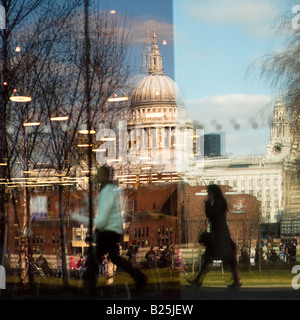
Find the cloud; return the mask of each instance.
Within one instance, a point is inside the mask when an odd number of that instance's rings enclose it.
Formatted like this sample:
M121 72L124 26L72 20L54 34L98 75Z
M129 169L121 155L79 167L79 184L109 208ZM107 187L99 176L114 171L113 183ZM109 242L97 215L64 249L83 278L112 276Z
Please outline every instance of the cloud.
M189 119L197 120L205 126L205 132L215 132L222 131L226 133L226 151L236 155L241 154L254 154L263 153L269 137L269 133L268 124L273 106L273 98L267 95L257 94L253 95L245 94L230 94L226 95L214 96L195 100L190 100L186 101L186 107Z
M252 34L258 36L270 36L270 27L271 23L279 13L273 2L269 0L262 1L258 0L214 0L215 1L207 0L198 1L186 1L186 7L187 13L191 19L202 20L212 23L228 23L236 25L241 28L243 28Z

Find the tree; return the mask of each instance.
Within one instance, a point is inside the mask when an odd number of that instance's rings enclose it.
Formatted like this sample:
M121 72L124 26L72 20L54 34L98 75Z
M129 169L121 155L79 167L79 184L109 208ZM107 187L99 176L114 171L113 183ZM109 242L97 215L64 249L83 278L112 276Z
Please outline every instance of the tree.
M6 12L6 29L1 32L2 47L1 52L2 71L0 77L1 82L0 91L1 98L0 102L1 116L0 120L1 136L1 155L4 155L7 165L2 172L1 178L10 181L14 177L19 176L21 171L26 171L36 161L40 160L35 151L40 147L42 127L38 126L25 130L24 122L35 120L42 121L45 109L43 98L37 88L44 79L48 79L50 72L47 62L50 57L58 57L58 51L57 41L70 15L74 10L79 1L75 0L64 4L59 1L33 0L18 0L16 1L4 1L3 6ZM28 185L24 182L26 194L24 198L26 205L23 220L23 238L28 238L30 230L30 220L29 203L30 191ZM1 186L1 236L0 243L4 245L5 223L4 199L5 185ZM9 101L9 97L20 92L31 97L31 101L21 104ZM13 204L15 202L16 190L12 191ZM0 253L3 261L5 247L3 246Z
M283 47L280 51L268 53L257 61L261 71L261 76L269 81L272 86L276 87L283 92L283 96L284 102L290 112L291 118L290 118L292 127L298 131L298 116L300 113L300 65L299 57L300 51L300 29L297 23L297 16L295 11L297 8L297 2L291 0L287 6L287 10L281 13L276 19L274 25L277 31L276 35L284 38Z

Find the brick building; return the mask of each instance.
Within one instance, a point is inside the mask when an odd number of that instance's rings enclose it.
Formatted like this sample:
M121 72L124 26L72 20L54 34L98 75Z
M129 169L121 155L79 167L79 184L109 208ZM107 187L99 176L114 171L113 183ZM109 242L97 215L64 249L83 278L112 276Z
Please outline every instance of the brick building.
M197 243L199 232L205 229L205 218L204 203L207 196L205 186L191 186L187 184L175 184L153 185L149 185L138 189L135 200L135 208L130 226L128 230L129 234L129 242L136 240L141 247L155 245L160 245L188 243ZM250 238L255 238L258 236L259 224L259 201L253 196L246 194L237 194L232 192L230 187L226 186L221 186L229 205L229 210L227 215L227 219L233 239L238 243L247 245Z
M60 247L60 238L61 234L60 229L59 204L59 197L58 192L51 191L47 191L42 193L35 192L31 194L29 207L30 213L30 228L29 245L35 254L40 254L51 255L55 254ZM74 233L75 228L79 226L78 222L72 221L71 216L73 213L78 214L85 214L87 211L87 192L71 190L73 191L68 193L67 188L64 193L62 205L64 213L64 228L66 249L69 255L72 251L72 239L76 236ZM9 253L18 253L20 248L22 234L24 223L24 203L21 195L14 199L15 203L9 206L8 235Z
M178 225L177 188L177 184L166 184L165 186L159 185L154 185L139 187L135 195L134 203L135 203L131 222L128 230L129 234L129 242L136 240L140 247L156 245L178 243Z

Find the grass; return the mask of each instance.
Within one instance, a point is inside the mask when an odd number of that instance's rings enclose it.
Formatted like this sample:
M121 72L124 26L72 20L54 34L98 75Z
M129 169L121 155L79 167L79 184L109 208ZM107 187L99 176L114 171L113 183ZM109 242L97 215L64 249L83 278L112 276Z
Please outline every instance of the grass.
M243 284L243 287L291 287L291 283L292 279L295 275L291 274L291 272L283 271L260 271L262 272L254 271L249 272L240 272L241 280ZM220 272L213 271L208 273L203 282L203 286L218 287L222 287L232 283L232 277L230 272L224 272L223 274ZM185 285L186 280L183 280L181 285Z
M263 288L282 287L287 287L291 288L291 282L295 274L291 273L291 266L289 267L276 269L243 271L240 272L243 287L259 287ZM193 273L189 268L186 278L175 269L171 273L165 268L158 268L153 270L142 270L148 277L149 281L146 290L149 292L169 292L180 293L180 290L184 290L188 284L187 279L192 279L196 276L196 272ZM42 297L51 298L63 295L64 290L62 280L58 278L52 277L42 278L38 276L35 280L36 289L27 293L27 297L32 296L36 299ZM127 290L135 287L133 279L124 271L114 276L113 285L107 285L106 281L107 277L98 277L98 288L104 296L108 290L116 290L123 293ZM212 267L210 271L205 278L203 285L205 287L225 287L232 282L232 277L230 271L225 269L223 273L220 267ZM24 297L20 284L20 278L17 276L7 276L7 286L6 295L16 299ZM73 296L77 296L84 291L84 281L70 279L68 292Z

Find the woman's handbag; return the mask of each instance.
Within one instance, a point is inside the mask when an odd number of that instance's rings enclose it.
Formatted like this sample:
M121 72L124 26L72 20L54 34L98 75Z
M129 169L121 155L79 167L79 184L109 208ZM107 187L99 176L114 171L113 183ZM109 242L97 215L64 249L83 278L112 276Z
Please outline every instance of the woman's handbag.
M212 247L214 245L215 241L215 235L213 233L206 231L204 231L204 232L200 234L199 239L199 243L202 244L207 247Z
M207 231L208 230L208 226L209 222L208 219L205 220L206 230L200 234L198 241L201 245L202 244L207 247L211 247L214 246L215 242L215 234L211 232Z

